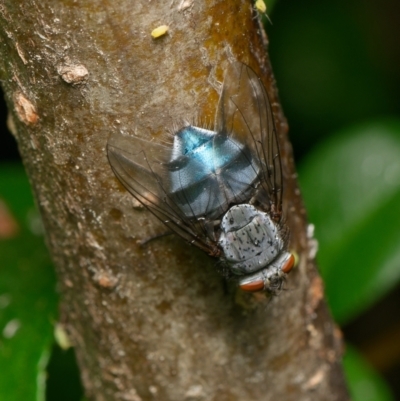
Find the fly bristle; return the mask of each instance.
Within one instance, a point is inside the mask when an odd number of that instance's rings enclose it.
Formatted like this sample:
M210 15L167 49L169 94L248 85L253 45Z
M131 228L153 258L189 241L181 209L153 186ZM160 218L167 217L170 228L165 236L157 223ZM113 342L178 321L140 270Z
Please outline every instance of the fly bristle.
M232 279L234 276L230 269L228 264L221 258L217 261L216 265L216 269L219 274L227 280L232 280Z
M197 114L191 117L183 119L177 119L173 121L171 126L167 129L166 133L169 139L167 143L169 144L173 142L173 139L176 134L185 128L191 126L201 128L207 130L212 131L215 124L201 117Z

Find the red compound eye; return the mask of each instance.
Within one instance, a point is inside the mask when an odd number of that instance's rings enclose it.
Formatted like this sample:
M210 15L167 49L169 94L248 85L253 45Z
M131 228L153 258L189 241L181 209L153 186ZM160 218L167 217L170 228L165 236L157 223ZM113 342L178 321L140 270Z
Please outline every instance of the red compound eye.
M262 291L264 288L264 281L261 279L256 279L258 280L245 282L239 285L240 287L243 291L252 292Z
M293 254L290 254L289 258L286 260L281 269L286 274L290 272L294 266L295 262L295 258Z

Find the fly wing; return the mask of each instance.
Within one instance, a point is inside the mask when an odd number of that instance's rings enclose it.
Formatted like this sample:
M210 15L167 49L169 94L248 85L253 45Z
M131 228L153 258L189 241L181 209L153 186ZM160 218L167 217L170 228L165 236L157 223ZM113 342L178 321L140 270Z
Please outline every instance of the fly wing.
M253 156L260 163L260 184L256 197L266 211L270 212L273 218L280 220L282 205L282 167L276 129L270 102L266 91L260 79L252 69L243 63L235 62L228 67L225 76L216 116L216 141L221 137L228 136L249 147Z
M166 166L168 161L169 151L165 146L134 137L113 134L109 139L107 146L108 159L115 174L131 195L167 226L170 230L179 235L189 242L211 254L214 250L213 243L207 238L208 228L200 221L194 222L183 215L178 207L170 197L168 189L168 174Z

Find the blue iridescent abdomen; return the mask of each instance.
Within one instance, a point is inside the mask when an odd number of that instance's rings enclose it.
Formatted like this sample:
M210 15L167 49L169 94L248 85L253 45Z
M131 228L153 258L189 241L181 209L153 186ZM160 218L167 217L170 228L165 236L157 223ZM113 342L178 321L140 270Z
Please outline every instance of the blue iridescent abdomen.
M231 204L236 204L248 199L257 184L260 168L247 146L227 136L216 136L216 132L192 126L187 126L179 131L174 137L173 149L168 167L170 185L169 190L171 197L185 215L190 218L196 218L201 217L214 218L225 212Z

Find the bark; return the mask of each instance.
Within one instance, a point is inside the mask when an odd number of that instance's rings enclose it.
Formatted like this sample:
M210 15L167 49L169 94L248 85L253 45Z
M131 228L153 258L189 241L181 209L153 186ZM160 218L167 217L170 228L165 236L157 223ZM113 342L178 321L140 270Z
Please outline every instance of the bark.
M306 215L297 185L291 147L287 138L287 125L278 102L274 79L265 49L267 42L249 1L241 0L175 0L160 2L144 0L85 0L2 0L0 4L1 78L10 112L9 124L16 138L45 225L47 242L57 270L62 301L62 316L75 347L87 396L94 400L312 400L344 400L348 398L341 367L341 339L323 298L323 286L314 264L315 242L307 232ZM175 237L161 238L141 248L139 241L164 231L162 225L136 204L114 176L107 161L105 146L111 132L118 131L155 139L179 121L198 118L207 125L213 121L224 69L229 59L236 59L250 65L262 76L273 105L284 160L286 218L291 230L291 246L300 256L300 263L287 281L285 290L268 302L264 296L243 294L225 283L216 271L214 260ZM169 32L154 40L150 32L159 25L169 25Z

